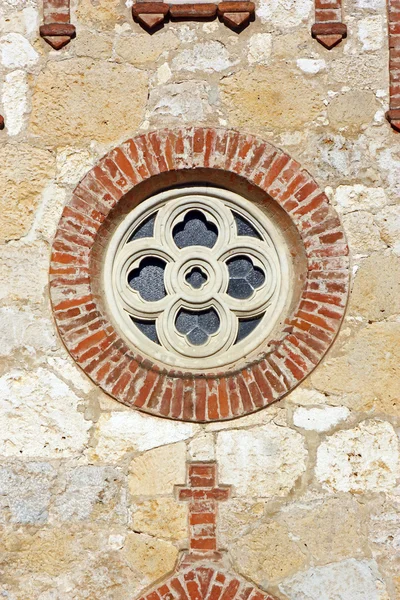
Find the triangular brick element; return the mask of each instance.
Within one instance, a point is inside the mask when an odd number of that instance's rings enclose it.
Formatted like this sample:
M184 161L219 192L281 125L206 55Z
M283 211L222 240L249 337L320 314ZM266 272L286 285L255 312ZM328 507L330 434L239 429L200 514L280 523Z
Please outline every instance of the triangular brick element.
M204 462L188 464L188 482L186 486L174 486L179 500L189 502L189 549L182 556L174 572L155 587L143 594L139 600L277 600L270 595L260 590L255 586L229 570L224 552L218 547L216 532L218 509L218 503L228 499L231 490L228 486L218 485L217 478L217 466L215 462L209 463Z
M331 35L316 35L315 38L319 43L327 49L329 50L331 49L337 45L342 41L343 37L343 36L339 34L333 35L335 34Z
M243 27L248 24L251 16L250 12L238 12L236 13L224 13L222 18L225 24L230 27L234 28L238 28Z
M147 29L152 30L157 27L163 23L165 19L165 15L161 13L156 13L154 14L138 14L136 17L137 21Z
M70 0L43 0L43 7L44 23L40 28L40 35L52 48L58 50L66 45L75 37L76 33L75 26L70 23Z
M42 37L53 49L58 50L65 46L71 41L71 37L69 36L42 36Z
M318 41L323 46L329 50L333 48L340 43L343 39L347 37L347 27L342 21L342 15L341 0L315 0L315 22L311 29L312 37Z

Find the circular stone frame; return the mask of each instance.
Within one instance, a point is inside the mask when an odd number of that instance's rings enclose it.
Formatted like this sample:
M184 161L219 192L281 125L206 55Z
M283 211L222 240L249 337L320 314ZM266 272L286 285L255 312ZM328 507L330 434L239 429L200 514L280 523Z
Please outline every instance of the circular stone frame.
M345 312L349 287L349 265L348 248L338 215L309 173L287 154L261 139L231 130L208 128L190 128L175 130L162 130L130 139L108 153L80 182L63 211L53 243L50 270L50 287L52 306L59 333L69 353L88 376L107 393L124 404L158 416L187 421L204 422L236 418L254 412L281 398L307 377L324 356L337 334ZM226 181L241 181L245 189L257 190L259 201L277 205L297 231L306 262L305 274L297 282L301 287L283 327L256 356L249 356L245 365L220 373L187 373L153 362L128 345L116 330L108 316L101 287L102 257L109 238L126 211L161 188L205 178L204 173L220 176Z

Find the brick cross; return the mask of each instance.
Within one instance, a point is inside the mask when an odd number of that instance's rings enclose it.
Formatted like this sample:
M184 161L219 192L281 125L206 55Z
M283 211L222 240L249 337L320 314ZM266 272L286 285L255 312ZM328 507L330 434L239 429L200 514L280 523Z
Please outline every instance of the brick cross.
M217 463L203 463L189 463L187 470L187 486L175 486L179 500L189 502L189 551L185 560L190 562L202 558L217 560L221 557L221 551L218 547L216 530L217 524L218 502L228 500L230 492L230 486L222 486L217 484Z

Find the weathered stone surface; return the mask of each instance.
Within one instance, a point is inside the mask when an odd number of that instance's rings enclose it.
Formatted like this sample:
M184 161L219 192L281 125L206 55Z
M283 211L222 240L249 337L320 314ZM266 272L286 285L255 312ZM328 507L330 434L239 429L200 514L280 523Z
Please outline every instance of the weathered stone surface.
M62 522L70 523L74 521L89 521L98 522L104 520L108 522L125 522L127 515L127 511L121 503L121 475L117 470L110 467L90 466L77 467L66 475L65 491L58 495L51 508L50 520L55 524Z
M356 428L335 433L326 439L317 449L316 478L327 488L339 491L357 493L368 491L388 491L396 485L396 480L400 475L400 462L399 441L392 425L384 421L364 421Z
M367 212L361 211L355 212L343 215L342 219L350 249L353 255L362 254L367 254L384 249L386 246L381 239L378 226L375 224L373 215Z
M335 129L347 128L357 130L364 124L371 122L378 107L374 93L372 91L358 90L351 90L334 97L328 108L328 116L331 126Z
M316 388L332 394L342 394L342 401L350 408L355 407L365 410L369 410L374 406L377 411L392 414L399 414L399 388L398 381L400 374L400 323L373 323L358 331L350 337L339 351L338 342L328 357L311 376L312 382Z
M322 432L327 431L346 420L350 414L350 411L345 407L340 407L323 406L319 407L301 408L296 409L293 415L293 422L295 426L307 430Z
M364 260L360 265L355 277L353 289L350 300L349 310L350 314L359 315L368 320L379 321L392 318L400 313L400 262L398 257L388 254L376 254Z
M18 309L11 307L5 307L0 309L0 357L10 357L15 350L22 350L29 355L35 355L35 353L43 351L48 352L52 352L57 349L58 344L52 321L37 314L28 309Z
M48 249L43 242L23 243L9 242L2 250L0 257L0 302L3 304L25 303L40 304L44 303L45 289L48 284L48 275L49 253ZM35 272L35 277L31 277L33 272Z
M241 498L230 498L229 500L220 504L218 510L219 519L218 528L218 532L220 536L222 546L229 549L233 543L239 540L248 533L249 529L256 529L257 524L261 524L265 518L265 501L254 501Z
M208 41L208 42L196 44L190 49L185 49L180 52L172 62L172 68L179 71L180 70L193 72L198 71L202 71L210 73L223 71L239 61L232 59L227 49L221 42L215 41Z
M311 75L315 75L321 71L326 69L326 62L322 59L315 59L301 58L296 61L297 66L305 73Z
M94 4L89 0L82 0L77 7L76 14L79 23L94 29L102 31L113 29L116 25L124 20L124 16L120 10L120 5L119 0L100 0Z
M302 436L289 428L281 427L271 423L262 427L239 431L224 431L218 434L216 454L219 465L219 474L221 483L234 485L235 495L267 497L287 495L294 486L297 480L301 476L305 469L306 452Z
M377 564L373 561L358 561L351 559L342 562L321 567L314 567L287 580L280 587L281 591L285 593L290 600L330 600L334 598L341 600L385 600L390 600L385 587L384 581L378 570Z
M150 116L157 117L169 117L178 122L195 122L203 121L212 111L209 100L210 86L204 82L198 82L186 81L179 83L173 83L154 89L150 94L149 104L150 108Z
M186 444L182 442L175 444L171 444L150 450L141 455L134 458L130 464L129 487L130 493L134 496L149 496L163 494L171 494L173 490L173 485L185 484L186 474Z
M396 205L394 206L389 206L385 208L377 214L375 215L374 219L380 231L381 239L392 248L394 253L398 256L400 256L400 205Z
M310 555L311 559L314 563L323 564L339 561L345 558L369 556L369 551L366 533L366 527L363 521L365 511L355 498L347 494L340 494L333 497L309 492L300 499L283 507L280 514L276 516L280 522L284 523L292 539L296 540L298 545L305 553Z
M76 185L93 166L95 161L94 157L90 151L86 149L77 149L72 146L59 149L58 148L56 160L56 179L60 184Z
M39 59L39 55L26 38L18 33L10 33L0 38L0 63L8 69L31 68L35 66Z
M258 63L259 64L267 64L269 63L272 50L272 35L269 33L256 33L250 37L248 45L248 60L250 64Z
M266 586L290 575L302 569L306 562L306 556L299 548L296 542L290 538L286 527L271 521L257 527L254 531L242 537L240 541L233 545L232 552L236 570L261 586Z
M112 37L106 34L100 35L87 29L79 29L74 44L76 55L80 57L83 56L95 59L108 59L111 57L113 46L113 41Z
M48 370L40 368L27 373L21 370L14 370L0 378L0 455L7 457L15 456L19 458L40 457L58 458L79 455L87 442L90 425L78 411L79 399L65 383Z
M357 26L358 30L357 35L362 45L363 51L376 51L382 48L384 41L384 27L383 18L381 14L367 16L359 20Z
M354 211L369 211L374 213L378 210L383 208L388 201L386 193L384 189L379 187L370 187L360 184L353 185L341 185L336 188L333 201L337 210L343 214L350 213Z
M50 488L57 474L56 468L47 463L37 463L33 462L25 465L20 463L13 465L0 467L0 522L5 522L9 520L13 523L40 525L47 522L51 495Z
M147 75L136 70L131 65L121 65L104 61L95 61L85 58L53 63L49 63L47 67L38 77L32 99L32 113L30 121L30 130L33 134L42 136L45 140L76 144L77 139L89 141L93 138L100 142L116 141L123 135L127 136L138 127L143 115L147 94Z
M175 541L186 540L188 533L187 528L188 512L188 508L187 504L179 503L173 498L152 498L154 499L136 501L132 507L132 528L137 532L142 532L154 536Z
M233 125L237 127L251 126L277 130L287 130L301 128L308 122L316 118L323 108L320 90L313 84L294 73L288 68L283 66L278 69L262 67L257 67L251 70L241 71L230 77L225 78L221 83L221 96Z
M121 553L130 568L135 572L139 572L142 576L142 585L149 585L172 571L175 565L178 555L178 550L171 543L155 539L146 535L133 533L128 533L126 539L124 547Z
M92 451L92 459L108 462L116 461L128 453L147 450L187 439L193 436L197 426L189 424L164 420L147 415L131 411L133 412L116 412L109 414L102 414L96 427L95 434L97 445Z
M19 70L15 70L5 76L2 88L2 100L4 117L7 124L7 131L10 136L15 136L21 133L25 126L27 114L29 108L28 95L29 91L27 75L25 71Z
M2 217L0 227L0 243L10 240L19 238L27 234L34 218L34 212L38 205L40 194L46 184L54 174L54 160L50 152L25 144L16 145L7 144L0 147L0 163L2 167L0 173L0 186L3 191L0 200L0 206Z
M155 36L151 36L147 33L137 34L133 36L121 36L117 38L115 46L116 54L120 57L120 62L127 62L139 67L144 66L157 61L160 56L172 50L175 50L179 45L179 40L170 29L159 33Z
M301 0L299 3L294 0L289 0L285 2L282 0L274 0L272 3L265 0L261 0L260 4L257 7L256 13L258 17L260 17L263 23L273 24L277 28L285 30L300 24L307 19L312 9L312 2L309 0Z

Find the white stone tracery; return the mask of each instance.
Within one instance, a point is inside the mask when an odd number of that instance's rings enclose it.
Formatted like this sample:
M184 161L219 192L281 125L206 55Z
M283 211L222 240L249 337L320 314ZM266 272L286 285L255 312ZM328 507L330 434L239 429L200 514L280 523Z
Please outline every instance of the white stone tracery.
M123 336L144 353L162 362L184 368L201 369L221 366L241 358L264 341L276 324L288 299L289 287L289 265L286 246L282 235L265 213L239 195L217 188L204 186L173 189L156 195L142 203L127 215L114 234L106 254L104 274L104 290L110 310ZM129 279L131 272L140 272L143 261L149 259L164 261L164 296L153 300L145 299L138 290L133 288ZM174 232L195 210L217 234L213 247L198 244L179 247L174 239ZM228 292L231 278L229 264L235 260L252 265L253 271L249 276L258 281L249 297L244 298ZM180 322L193 315L210 314L214 316L205 341L205 331L198 330L197 336L203 343L193 343ZM238 341L239 320L257 318L261 319L250 335ZM135 318L155 324L158 339L151 341L134 323ZM152 237L135 237L135 232L151 216L155 217ZM239 235L235 214L241 217L256 231L255 235ZM196 270L196 286L190 283L193 270ZM215 313L220 321L217 327Z

